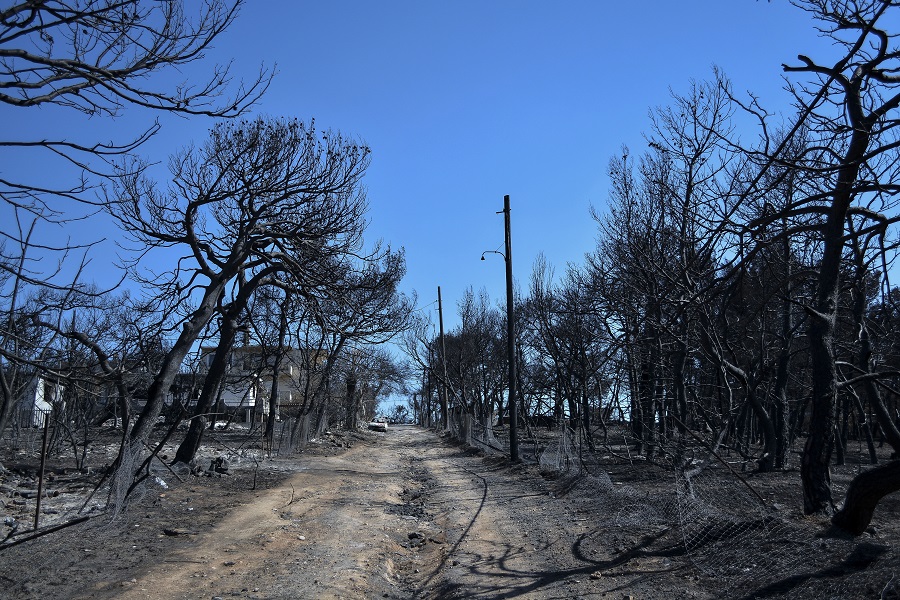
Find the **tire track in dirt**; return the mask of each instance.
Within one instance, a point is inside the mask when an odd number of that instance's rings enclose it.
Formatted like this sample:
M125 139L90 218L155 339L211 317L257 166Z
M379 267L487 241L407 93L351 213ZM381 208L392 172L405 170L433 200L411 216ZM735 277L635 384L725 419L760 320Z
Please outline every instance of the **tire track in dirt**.
M436 444L427 448L420 462L440 483L429 493L428 502L435 525L445 534L448 543L442 555L419 580L417 597L425 599L459 597L498 598L522 597L535 598L574 598L597 568L593 561L579 561L573 556L572 546L586 528L564 512L554 513L550 488L540 477L529 477L526 483L518 477L527 467L509 465L506 459L483 457L455 445Z
M678 532L668 527L623 527L615 522L614 515L602 512L601 495L592 490L589 478L544 479L534 465L510 464L506 457L486 456L473 450L449 443L429 444L418 458L422 467L435 481L427 497L428 515L448 539L441 556L416 580L418 590L414 597L423 599L472 598L495 600L520 597L534 600L604 598L659 600L674 598L713 598L697 588L695 576L686 561Z

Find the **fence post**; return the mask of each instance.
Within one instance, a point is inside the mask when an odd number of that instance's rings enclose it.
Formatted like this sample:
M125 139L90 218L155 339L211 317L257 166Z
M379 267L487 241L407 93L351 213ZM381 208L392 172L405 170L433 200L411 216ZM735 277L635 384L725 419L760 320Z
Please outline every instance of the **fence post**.
M50 411L44 412L44 427L42 445L41 458L39 470L38 485L35 514L34 519L34 530L38 530L41 505L43 490L43 484L45 468L48 440L48 436L50 420Z

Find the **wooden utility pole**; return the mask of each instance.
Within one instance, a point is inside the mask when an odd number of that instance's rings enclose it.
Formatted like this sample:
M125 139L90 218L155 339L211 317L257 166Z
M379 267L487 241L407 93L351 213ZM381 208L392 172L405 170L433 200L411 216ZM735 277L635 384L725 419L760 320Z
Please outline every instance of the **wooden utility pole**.
M510 457L513 462L520 461L518 444L517 425L516 363L515 350L515 325L512 266L510 212L510 196L505 194L504 199L505 243L506 284L507 302L507 330L508 342L509 382L508 386L509 394L508 402L510 425Z
M444 333L442 310L441 291L440 285L438 287L438 297L439 319L440 334L441 356L442 373L443 375L441 389L441 408L442 428L447 431L449 424L447 381L446 352Z

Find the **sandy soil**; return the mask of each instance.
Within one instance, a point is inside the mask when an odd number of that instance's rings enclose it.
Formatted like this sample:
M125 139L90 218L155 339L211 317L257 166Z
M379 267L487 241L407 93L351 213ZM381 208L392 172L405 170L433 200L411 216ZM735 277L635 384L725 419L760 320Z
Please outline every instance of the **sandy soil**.
M619 505L615 515L598 503L597 479L546 479L533 466L511 465L504 458L485 456L418 428L398 426L383 434L354 434L352 447L340 452L308 452L295 458L242 463L222 477L194 477L165 489L151 485L143 499L111 521L108 514L0 552L0 597L13 598L223 599L228 598L614 598L618 599L709 598L740 595L722 588L722 581L697 569L685 552L683 533L650 515L636 515L630 525L620 519L630 505ZM855 591L841 588L840 597L882 597L884 582ZM616 485L641 477L639 471L622 466L620 472L610 471ZM758 597L781 597L776 589Z

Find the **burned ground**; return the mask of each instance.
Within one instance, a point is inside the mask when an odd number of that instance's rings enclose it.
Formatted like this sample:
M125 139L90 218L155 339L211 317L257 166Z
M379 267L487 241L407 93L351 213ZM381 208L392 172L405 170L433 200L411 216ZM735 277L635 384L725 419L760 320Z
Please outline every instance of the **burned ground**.
M411 427L393 427L387 433L335 432L324 436L295 457L270 459L221 435L204 449L204 462L227 453L229 472L178 476L159 463L140 497L115 516L101 509L102 497L91 498L83 512L90 520L0 551L0 575L5 597L114 598L582 598L897 598L899 499L889 496L876 513L875 527L856 540L834 535L823 521L802 516L797 472L752 475L711 467L693 482L690 496L663 465L599 454L575 473L542 472L535 464L511 464L501 456L487 455L429 431ZM71 520L92 489L98 474L73 472L64 456L51 462L41 527ZM7 457L2 483L4 518L26 530L34 516L34 453ZM845 486L860 465L834 468L835 486Z

